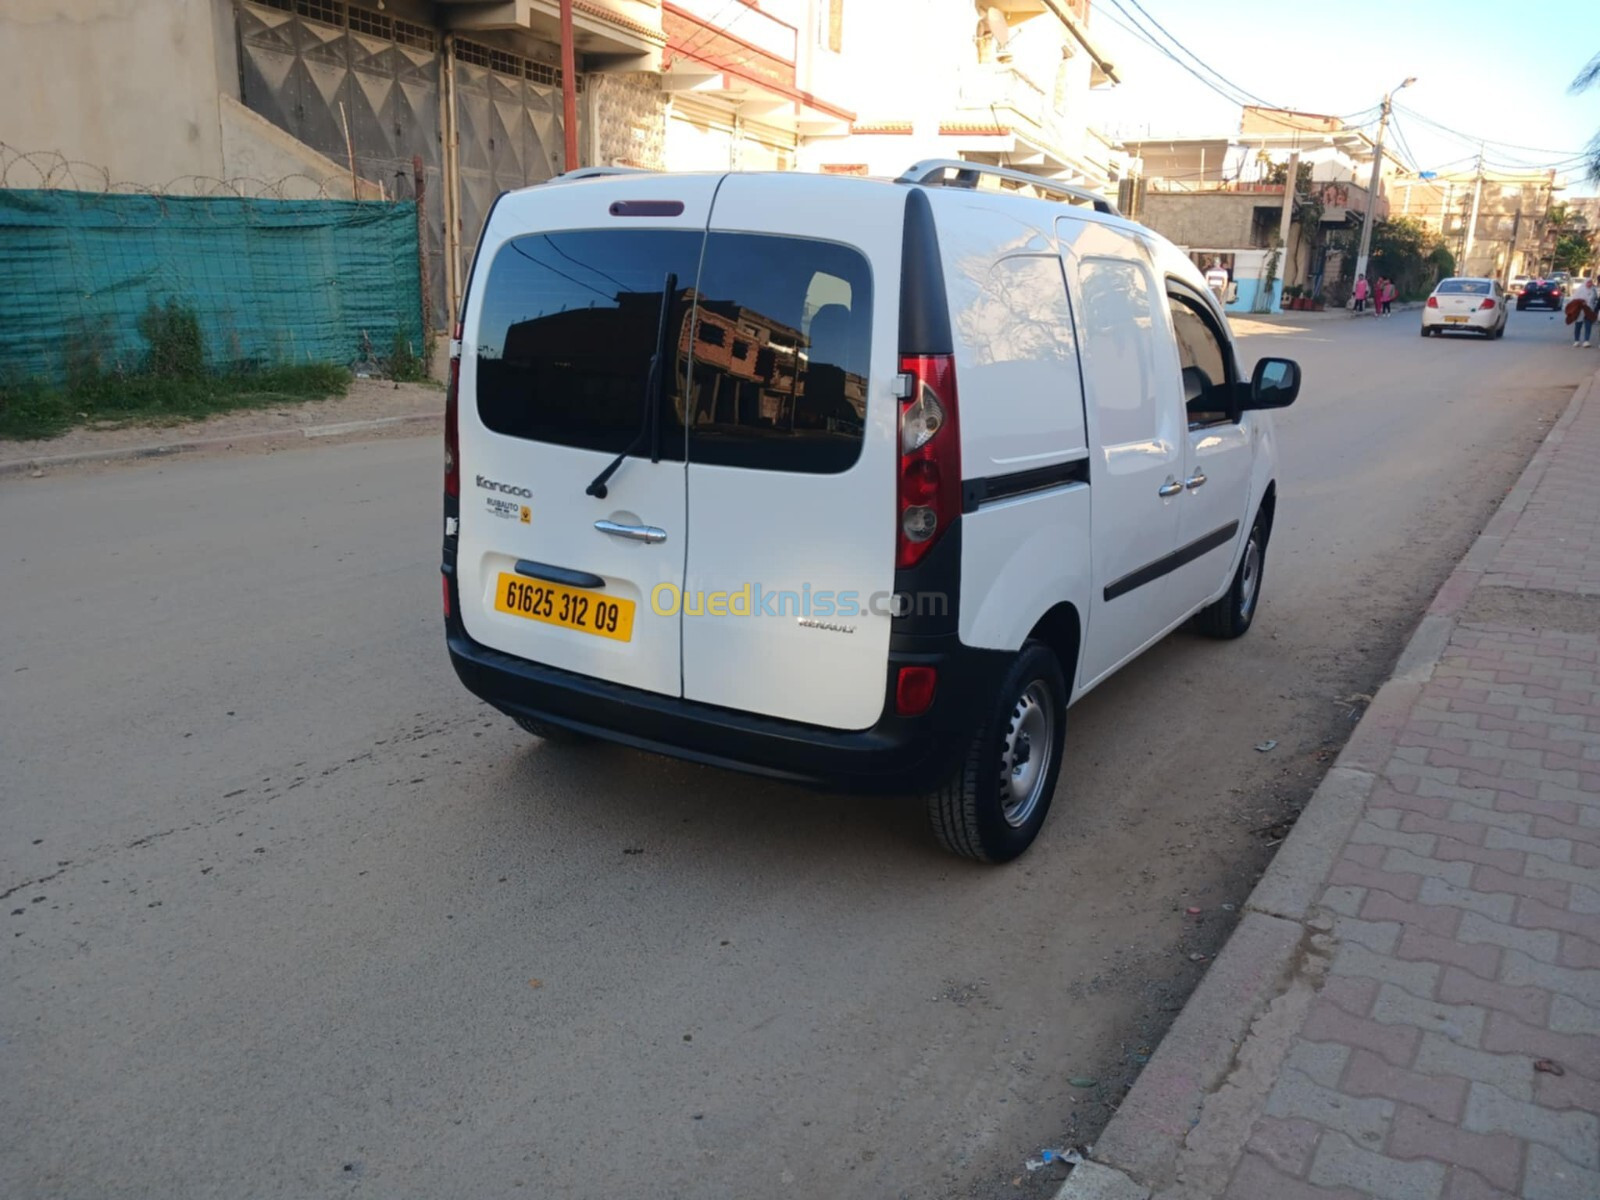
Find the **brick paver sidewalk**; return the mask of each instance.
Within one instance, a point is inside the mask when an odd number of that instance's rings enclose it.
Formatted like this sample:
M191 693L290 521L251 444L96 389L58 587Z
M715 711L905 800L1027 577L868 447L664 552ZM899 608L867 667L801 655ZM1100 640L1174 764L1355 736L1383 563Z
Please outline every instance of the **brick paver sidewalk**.
M1060 1192L1071 1200L1363 1200L1600 1200L1600 382L1585 384L1497 515L1439 594L1415 638L1249 903L1241 923L1091 1154Z
M1522 511L1503 512L1434 606L1457 621L1441 656L1399 726L1362 815L1329 876L1320 904L1332 918L1332 951L1321 986L1256 1123L1225 1195L1240 1200L1291 1200L1295 1197L1600 1199L1600 398L1585 402L1554 444Z

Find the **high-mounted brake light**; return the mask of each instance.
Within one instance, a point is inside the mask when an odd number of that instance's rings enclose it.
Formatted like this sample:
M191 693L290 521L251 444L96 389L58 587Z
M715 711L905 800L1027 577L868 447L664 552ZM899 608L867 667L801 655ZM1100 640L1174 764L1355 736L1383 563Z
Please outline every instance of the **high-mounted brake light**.
M444 486L446 495L459 498L460 490L459 437L459 385L460 357L452 357L450 361L445 414L445 473Z
M958 517L961 510L961 468L954 359L952 355L909 355L901 357L900 372L909 379L908 395L901 397L896 568L907 568L917 564Z

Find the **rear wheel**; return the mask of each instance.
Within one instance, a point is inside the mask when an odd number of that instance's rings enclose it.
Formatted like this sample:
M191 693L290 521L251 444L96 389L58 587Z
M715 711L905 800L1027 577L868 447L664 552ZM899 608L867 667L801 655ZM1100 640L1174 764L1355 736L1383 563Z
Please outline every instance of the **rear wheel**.
M1197 630L1208 636L1225 639L1238 638L1249 630L1258 604L1264 571L1264 563L1267 538L1263 522L1259 514L1251 529L1241 560L1229 589L1220 599L1200 611L1196 619Z
M1420 336L1426 338L1434 331L1425 325L1421 327Z
M1032 844L1047 815L1060 771L1068 690L1063 670L1053 651L1041 642L1030 642L1024 645L997 691L994 701L949 780L926 796L930 824L938 842L949 852L982 862L999 863L1017 858Z
M513 716L515 723L525 731L555 745L581 745L592 740L587 735L556 725L546 723L533 718L522 716Z

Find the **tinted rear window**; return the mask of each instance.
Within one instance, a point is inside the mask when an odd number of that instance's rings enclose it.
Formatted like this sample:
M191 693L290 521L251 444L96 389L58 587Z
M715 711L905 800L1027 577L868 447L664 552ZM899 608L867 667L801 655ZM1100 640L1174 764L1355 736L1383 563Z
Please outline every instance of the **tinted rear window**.
M488 428L500 434L616 454L633 444L644 426L647 383L661 330L663 294L671 287L666 344L671 350L688 318L703 239L698 231L587 231L530 235L509 240L496 255L486 283L478 336L477 398L480 417ZM681 362L663 382L662 457L682 460Z
M686 449L693 462L752 468L822 473L846 470L858 458L864 427L871 334L871 274L860 252L832 243L769 235L633 230L528 235L507 243L496 256L486 284L478 347L478 406L483 423L496 432L555 444L619 453L635 442L642 427L650 362L663 333L670 364L661 419L661 456L681 461ZM666 329L661 326L663 294L670 288Z
M1441 282L1436 289L1439 294L1462 294L1489 295L1491 288L1489 281L1485 280L1463 279L1448 279Z

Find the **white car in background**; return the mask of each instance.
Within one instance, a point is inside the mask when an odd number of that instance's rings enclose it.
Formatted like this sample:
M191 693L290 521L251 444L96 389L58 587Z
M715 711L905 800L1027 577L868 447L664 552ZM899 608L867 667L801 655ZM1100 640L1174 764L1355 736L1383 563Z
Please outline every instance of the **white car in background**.
M1422 309L1421 336L1437 335L1447 331L1472 332L1487 338L1503 337L1508 316L1506 295L1498 280L1480 277L1452 277L1440 281Z

